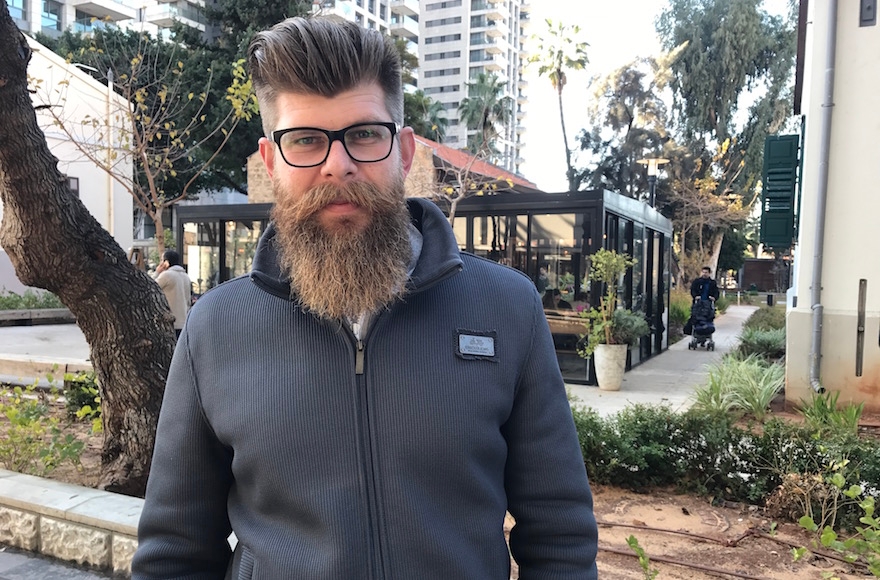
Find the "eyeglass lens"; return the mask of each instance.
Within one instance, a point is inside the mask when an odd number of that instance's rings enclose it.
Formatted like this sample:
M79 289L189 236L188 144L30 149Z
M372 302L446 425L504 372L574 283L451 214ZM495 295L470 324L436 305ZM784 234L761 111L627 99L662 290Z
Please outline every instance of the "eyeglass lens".
M391 130L384 125L362 124L346 129L342 138L345 148L352 159L359 162L373 162L382 160L389 155L393 144L393 135ZM296 166L308 166L320 164L326 159L332 143L327 133L316 129L296 129L284 133L280 139L281 152L287 162Z

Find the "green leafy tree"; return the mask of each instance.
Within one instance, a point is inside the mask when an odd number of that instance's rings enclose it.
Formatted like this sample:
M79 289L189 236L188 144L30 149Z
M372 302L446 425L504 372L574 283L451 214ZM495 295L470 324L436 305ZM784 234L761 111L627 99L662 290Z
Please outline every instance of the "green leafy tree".
M649 188L643 166L636 164L639 159L662 153L672 140L668 130L668 111L662 97L670 72L669 64L677 58L683 46L657 57L639 58L604 77L595 79L592 84L593 95L588 109L590 128L582 131L579 136L581 150L589 153L594 163L582 175L592 188L603 188L636 198L644 197Z
M66 98L63 90L47 110L58 127L71 139L83 156L108 173L132 195L136 207L152 220L155 226L159 254L164 251L165 240L162 216L165 209L195 192L198 180L222 151L240 122L250 120L257 112L256 100L241 60L231 65L232 83L224 89L223 116L217 121L208 120L208 103L214 85L213 70L208 68L205 75L189 73L189 62L193 67L205 66L205 55L174 42L154 38L146 34L108 27L89 36L86 44L66 56L74 62L84 62L95 71L110 71L113 88L129 106L112 105L109 117L87 117L78 127L71 124L65 109ZM129 154L136 167L134 175L127 172L127 165L118 162ZM44 93L45 100L51 101L58 93Z
M404 93L404 124L413 128L416 134L441 143L445 137L448 121L445 115L443 104L426 95L421 89L411 93Z
M503 127L510 123L514 108L514 100L506 94L505 84L494 74L479 73L474 81L467 84L468 96L461 101L459 107L459 115L469 131L475 131L468 138L468 148L475 156L495 162L500 154L493 142L503 133Z
M687 43L680 57L671 66L670 86L673 94L673 113L670 129L682 147L679 166L671 168L675 185L668 209L679 229L682 264L703 262L717 268L718 257L725 233L733 227L741 227L756 197L756 188L759 181L765 136L779 131L789 118L796 42L794 5L782 16L768 14L760 0L671 0L658 19L657 28L663 47L668 50Z
M528 60L538 64L538 72L540 76L547 76L557 94L563 141L566 158L566 174L570 192L579 190L581 180L572 163L572 152L569 146L565 121L562 94L567 81L567 72L583 70L589 62L586 50L588 43L580 39L581 29L576 25L565 25L561 22L554 23L551 19L546 20L547 29L545 34L533 37L536 44L536 54Z

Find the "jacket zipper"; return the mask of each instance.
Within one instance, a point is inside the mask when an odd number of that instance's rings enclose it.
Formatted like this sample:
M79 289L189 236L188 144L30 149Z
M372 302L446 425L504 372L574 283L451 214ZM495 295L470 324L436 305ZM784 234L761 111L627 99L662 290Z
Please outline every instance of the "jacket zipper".
M386 577L384 566L383 544L379 522L379 512L377 492L377 485L373 462L374 462L372 444L369 399L367 389L367 381L364 373L365 343L364 339L355 339L355 382L357 386L360 403L360 415L359 419L364 455L364 477L367 489L366 489L368 516L368 526L371 534L370 543L371 560L370 567L370 577L382 580Z

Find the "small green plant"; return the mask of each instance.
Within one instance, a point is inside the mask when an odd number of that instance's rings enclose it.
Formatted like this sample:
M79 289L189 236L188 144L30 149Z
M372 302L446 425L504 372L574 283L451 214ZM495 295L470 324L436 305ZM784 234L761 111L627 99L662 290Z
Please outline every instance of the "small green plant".
M0 392L0 412L9 422L5 438L0 439L0 464L11 470L34 475L43 476L65 462L79 466L84 443L71 434L65 433L58 419L51 416L50 405L54 402L50 399L58 395L36 390L36 383L24 388L18 386Z
M830 549L842 555L847 562L863 564L873 576L880 578L880 520L874 516L875 510L875 498L871 496L865 496L862 486L852 485L844 490L845 483L842 476L832 481L843 495L853 502L857 502L864 515L859 520L864 526L855 526L856 534L848 538L842 539L831 525L819 526L810 515L805 515L799 520L799 524L806 530L819 534L818 541L825 548ZM801 547L793 550L795 561L808 553L806 548Z
M785 354L786 344L786 339L785 328L781 329L765 330L757 328L744 328L740 336L740 343L738 347L738 352L744 356L755 355L768 359L779 359Z
M724 314L730 305L731 301L728 297L724 296L720 296L715 302L715 306L716 310L719 314Z
M63 303L53 294L49 292L36 292L32 290L27 290L21 295L11 292L5 291L0 293L0 310L26 310L56 308L64 308Z
M857 434L859 422L864 408L864 403L857 404L849 403L842 408L838 405L839 391L827 391L821 394L814 393L809 401L801 399L801 406L798 410L810 427L820 434L826 434L837 432Z
M652 580L659 574L659 570L651 568L651 563L649 557L639 543L636 537L631 534L627 539L627 543L628 545L638 557L639 563L643 571L645 580Z
M677 290L670 292L669 317L670 324L678 324L683 325L689 320L692 300L688 292Z
M726 413L733 410L740 410L751 414L759 421L763 421L771 402L784 386L784 367L778 364L767 363L757 356L742 357L728 356L709 369L707 384L695 390L693 397L695 407L706 412L715 413Z
M627 255L603 248L591 256L591 280L602 282L606 285L605 295L601 298L599 307L580 314L587 319L587 332L580 338L584 339L577 352L584 358L589 358L600 344L620 344L633 345L638 338L647 334L650 330L643 317L627 309L617 309L618 286L621 278L629 266L633 265L633 259Z
M92 433L100 433L103 427L101 416L101 401L96 377L94 372L79 372L75 374L70 373L64 374L64 394L68 417L91 421Z

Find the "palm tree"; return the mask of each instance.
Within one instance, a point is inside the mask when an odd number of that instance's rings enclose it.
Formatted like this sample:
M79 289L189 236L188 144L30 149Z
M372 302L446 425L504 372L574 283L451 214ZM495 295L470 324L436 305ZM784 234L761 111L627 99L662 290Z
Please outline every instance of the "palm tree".
M426 95L421 89L411 93L404 93L404 124L413 128L416 134L441 143L444 139L449 120L444 115L443 104Z
M475 155L490 158L497 156L498 152L494 145L494 141L502 134L504 127L510 123L513 114L514 104L513 98L505 95L506 85L493 74L479 73L473 82L467 83L468 89L468 96L461 101L458 109L461 120L466 124L468 131L477 131L468 138L468 148Z
M581 32L580 26L575 25L567 26L560 23L555 23L550 19L546 19L547 34L543 36L535 36L534 40L538 43L536 53L529 59L529 63L535 63L539 65L538 72L539 76L547 76L558 95L559 111L566 157L567 171L566 175L569 183L569 191L577 191L580 180L571 162L571 149L569 148L563 110L562 97L563 89L567 81L566 71L572 71L583 70L589 62L586 51L587 42L577 39Z

